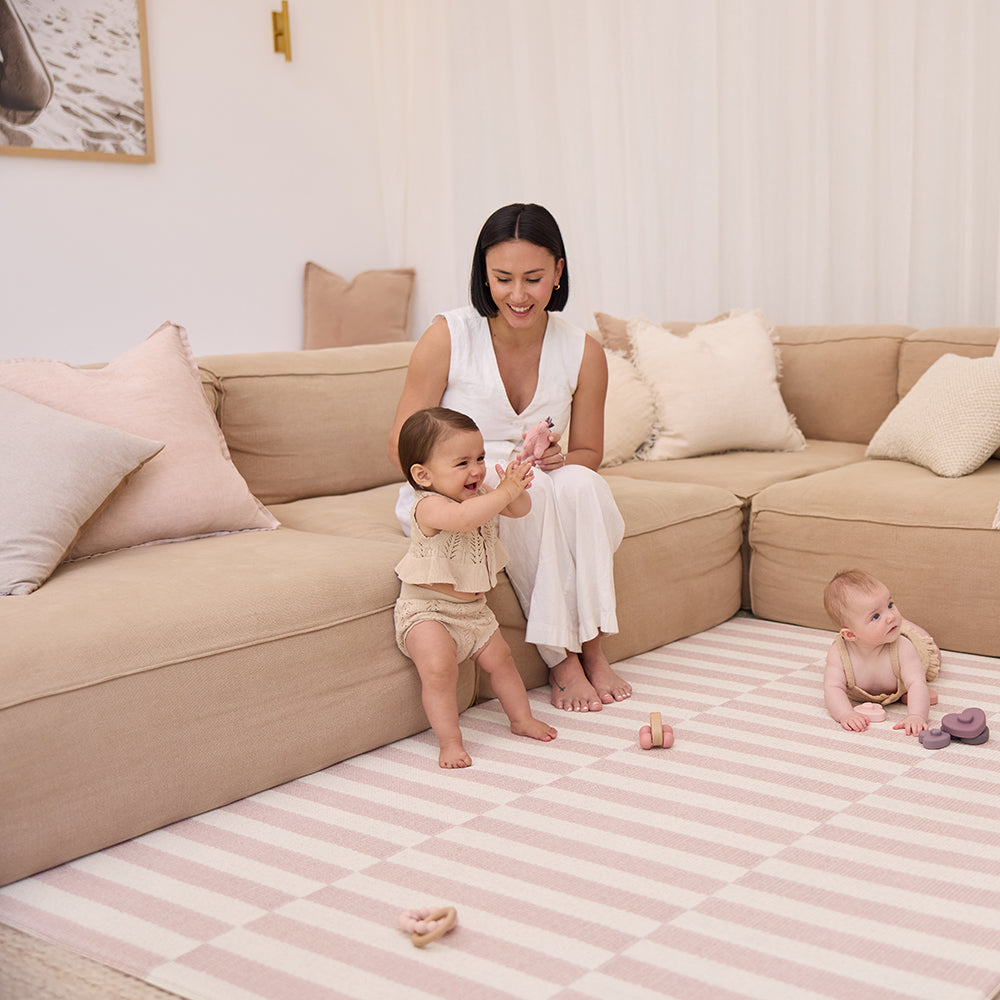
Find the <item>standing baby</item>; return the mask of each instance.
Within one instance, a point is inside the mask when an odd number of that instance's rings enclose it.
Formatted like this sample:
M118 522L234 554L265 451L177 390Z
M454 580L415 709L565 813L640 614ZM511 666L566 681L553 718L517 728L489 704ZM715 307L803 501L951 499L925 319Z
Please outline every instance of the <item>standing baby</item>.
M512 461L505 470L497 468L501 480L495 489L486 486L485 448L482 435L472 418L448 408L434 407L412 413L400 429L398 450L401 466L414 490L409 551L395 568L402 588L394 610L398 646L414 662L421 680L423 707L439 744L439 766L446 768L463 768L473 763L462 742L457 697L458 665L470 656L490 677L492 687L510 721L512 733L546 741L554 739L558 731L532 716L526 689L486 597L507 559L498 537L498 516L523 517L532 507L527 491L533 475L530 461Z
M905 619L896 607L888 588L873 576L861 570L846 570L835 575L824 590L824 607L840 630L827 655L824 679L824 696L828 713L846 730L861 732L868 728L869 719L854 708L853 702L871 702L884 705L897 701L907 703L908 715L893 728L904 729L907 735L915 735L928 728L929 706L937 702L937 694L926 684L937 676L941 660L940 649L927 632Z

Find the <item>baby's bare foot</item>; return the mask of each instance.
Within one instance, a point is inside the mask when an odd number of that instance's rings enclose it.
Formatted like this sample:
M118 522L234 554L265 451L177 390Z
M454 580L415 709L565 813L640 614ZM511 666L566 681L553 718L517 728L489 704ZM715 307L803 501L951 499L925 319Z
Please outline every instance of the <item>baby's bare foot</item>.
M556 738L557 733L556 729L532 717L525 720L511 723L511 732L516 735L529 737L543 741L549 741Z
M576 654L572 654L556 666L550 669L549 676L552 691L551 702L554 707L567 711L585 712L590 711L600 711L602 707L602 700L593 686L587 678Z
M464 768L472 765L472 761L461 741L444 743L440 744L439 761L439 766L443 768Z

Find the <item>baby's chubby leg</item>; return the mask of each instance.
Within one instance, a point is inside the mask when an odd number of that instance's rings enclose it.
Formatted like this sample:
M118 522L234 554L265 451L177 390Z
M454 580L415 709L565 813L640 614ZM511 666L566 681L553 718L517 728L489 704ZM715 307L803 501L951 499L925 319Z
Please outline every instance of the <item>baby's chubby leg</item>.
M517 670L509 647L498 628L483 647L472 659L489 674L493 690L510 721L511 732L516 735L525 736L544 741L550 741L556 737L558 730L533 717L524 683Z
M457 695L458 668L456 644L444 625L436 621L422 621L410 628L405 637L406 648L417 669L422 685L422 705L439 744L439 766L446 768L465 768L473 763L464 747L459 722Z

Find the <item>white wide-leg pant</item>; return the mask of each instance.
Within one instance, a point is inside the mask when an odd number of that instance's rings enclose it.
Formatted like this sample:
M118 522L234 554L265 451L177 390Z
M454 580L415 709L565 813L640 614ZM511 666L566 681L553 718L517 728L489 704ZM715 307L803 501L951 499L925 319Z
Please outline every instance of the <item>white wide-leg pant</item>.
M547 474L537 470L530 491L532 510L523 518L500 518L500 538L510 557L506 570L527 620L526 640L536 645L545 663L552 668L564 659L568 651L580 652L582 643L596 637L599 631L611 635L618 631L613 573L613 556L624 536L624 522L605 479L585 466L571 465Z

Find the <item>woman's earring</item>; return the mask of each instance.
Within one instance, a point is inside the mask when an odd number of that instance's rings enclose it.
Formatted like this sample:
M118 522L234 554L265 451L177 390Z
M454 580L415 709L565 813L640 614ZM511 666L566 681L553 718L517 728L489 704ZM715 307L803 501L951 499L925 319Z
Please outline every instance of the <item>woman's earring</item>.
M560 288L560 284L558 283L556 283L554 287L554 290L559 290Z

